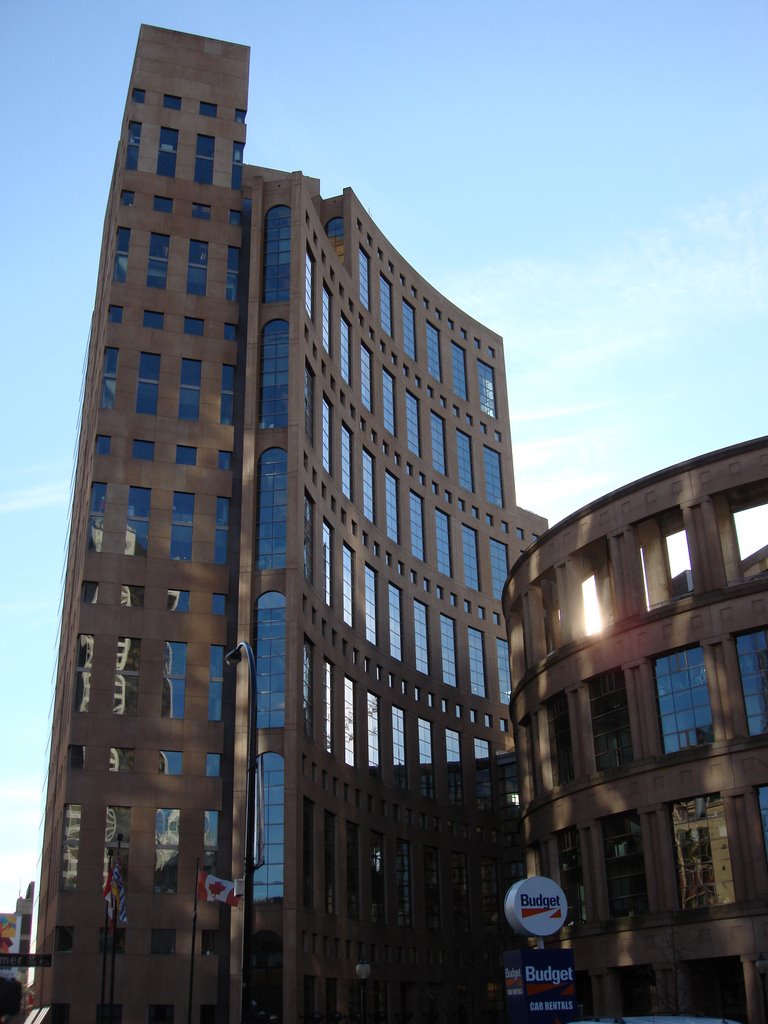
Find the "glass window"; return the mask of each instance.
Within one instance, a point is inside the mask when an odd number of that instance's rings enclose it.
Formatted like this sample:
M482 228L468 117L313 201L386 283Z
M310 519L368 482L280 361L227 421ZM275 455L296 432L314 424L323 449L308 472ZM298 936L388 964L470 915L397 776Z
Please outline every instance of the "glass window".
M412 359L416 359L416 341L415 312L413 307L403 299L402 304L403 347L406 355Z
M120 194L120 201L121 205L129 207L134 206L135 196L135 191L123 189Z
M226 565L228 556L229 521L230 511L230 498L219 496L216 500L216 520L214 540L214 564Z
M225 296L227 300L235 301L238 299L239 289L240 248L228 245L227 256L227 266Z
M439 330L427 321L426 328L427 354L427 360L428 372L438 381L442 381L441 370L440 335Z
M141 638L118 637L116 655L113 695L113 713L117 715L133 716L137 715L138 693L138 680L141 651Z
M579 834L577 826L572 826L557 833L558 853L560 884L566 896L569 913L568 924L573 923L578 924L586 921L586 911L585 892Z
M62 834L62 853L60 885L63 890L75 890L77 886L81 816L82 804L65 804Z
M168 109L179 110L181 109L181 97L169 94L165 94L163 100L163 107Z
M256 660L257 678L257 728L280 728L284 727L286 646L285 633L285 596L276 592L268 592L261 595L256 603L254 652Z
M106 347L104 353L104 357L101 398L100 403L100 407L104 409L110 409L114 407L116 391L116 383L118 360L118 349L114 347Z
M352 550L347 544L343 544L342 551L342 568L343 572L342 581L343 613L344 622L348 625L354 626L354 554Z
M487 696L485 673L485 663L483 637L483 632L468 626L468 646L470 690L473 695L483 697Z
M125 283L127 276L128 256L129 252L131 232L129 228L122 227L118 227L116 237L116 245L113 278L114 283Z
M238 226L242 224L242 212L237 209L230 209L228 217L228 224Z
M339 356L342 379L348 384L351 383L351 341L350 326L344 316L339 316Z
M374 457L364 448L361 455L362 461L362 482L363 514L370 522L375 523L376 519L375 508L375 482Z
M161 716L166 718L183 719L185 712L185 700L187 657L187 644L183 642L166 642L161 705Z
M474 742L475 774L475 793L476 805L479 810L485 810L489 811L493 809L493 794L491 774L490 745L487 740L475 737Z
M220 423L224 425L232 425L234 412L234 386L235 368L233 365L223 364L221 370L220 416Z
M207 242L192 239L189 244L186 290L187 294L194 295L205 295L207 286L208 246Z
M410 845L408 841L401 839L395 839L395 875L397 922L398 926L409 927L412 923L410 852Z
M199 419L202 361L182 358L181 362L178 419L194 421Z
M132 584L123 584L121 587L121 594L120 603L122 607L142 608L144 605L145 589L143 586Z
M565 693L560 693L547 702L547 709L552 780L554 786L563 785L573 780L575 776L573 754L573 743L571 731L567 697Z
M441 925L441 907L440 884L439 857L437 848L424 846L423 853L424 921L426 927L431 930L438 930Z
M333 529L324 518L322 526L323 568L323 590L325 602L329 607L332 606L333 596Z
M314 258L308 249L305 254L305 283L304 292L305 308L310 319L313 319L314 313Z
M237 324L225 323L223 329L223 336L224 340L233 341L237 341Z
M376 645L378 641L377 626L377 572L370 566L365 563L364 570L365 627L365 635L369 643Z
M213 180L214 151L215 147L215 137L199 134L197 136L195 165L194 168L194 181L199 184L212 184Z
M208 717L208 721L222 721L223 681L224 655L224 647L220 645L210 645L209 656Z
M407 446L410 451L417 456L421 456L420 439L419 402L417 398L406 390L406 417L407 439Z
M331 352L331 327L332 305L331 295L326 285L323 283L322 292L322 344L324 351Z
M161 774L172 775L181 775L183 771L183 753L180 751L166 750L159 750L158 772Z
M457 456L458 478L460 486L470 492L474 492L474 483L472 453L472 445L470 437L462 431L456 430Z
M414 492L410 490L409 495L410 523L411 545L411 554L416 558L424 561L424 503L422 498Z
M199 336L204 336L204 320L196 317L184 316L184 333L188 335Z
M108 321L111 323L122 323L123 319L123 307L116 305L109 305L108 310Z
M226 595L221 593L213 593L211 596L211 613L215 615L226 615Z
M217 117L217 104L215 103L204 101L199 101L199 111L200 115L210 117Z
M352 497L353 478L352 469L352 433L346 424L342 423L341 430L341 487L343 495L351 500Z
M134 439L132 445L132 457L135 459L150 461L154 460L154 442L144 440Z
M502 481L501 456L498 452L483 445L483 453L485 477L485 483L486 501L503 508L504 501Z
M232 452L224 450L218 450L217 467L220 470L230 470L232 463Z
M189 612L190 608L190 591L186 590L181 590L173 589L167 591L167 598L166 607L168 611L183 613Z
M273 428L286 427L288 423L289 345L288 324L286 320L279 319L268 322L263 329L260 359L259 428Z
M370 260L368 254L360 247L358 256L359 282L359 290L360 300L362 304L366 309L370 309L369 283L370 267Z
M91 498L89 512L89 528L88 549L101 552L103 536L103 521L106 501L107 483L93 482L91 488Z
M385 501L386 523L386 535L395 543L399 543L399 508L398 481L396 477L387 470L385 473Z
M159 311L144 310L143 315L143 326L147 328L162 329L164 325L164 313Z
M696 646L657 658L654 664L660 725L664 752L671 753L704 743L710 743L713 739L712 718L704 659L703 648Z
M382 275L380 275L380 317L381 327L387 335L392 336L392 287L390 282Z
M134 87L132 91L131 97L134 102L139 103L145 103L145 90L142 88Z
M496 397L494 372L493 368L478 360L477 366L480 404L481 412L492 417L496 417Z
M436 563L438 571L449 577L452 577L452 561L450 537L450 520L448 515L441 510L435 508Z
M157 175L162 176L175 177L177 149L178 149L178 130L161 127L156 171Z
M311 738L314 733L314 646L305 636L303 644L302 673L302 698L304 731L306 736Z
M314 503L308 494L305 491L304 500L303 565L304 577L308 582L312 583L314 574Z
M415 661L417 670L425 674L429 674L429 654L428 631L427 606L419 601L413 600L414 628Z
M511 672L509 646L507 641L496 637L497 662L499 685L500 698L503 704L509 704L511 697Z
M360 379L361 399L364 406L369 410L373 411L372 388L372 355L369 349L365 345L361 345L360 354Z
M242 176L244 160L244 142L233 141L232 156L231 188L236 189L242 189Z
M491 579L492 589L493 595L497 600L501 601L508 572L508 553L506 545L490 537L489 543L490 547L490 557Z
M155 955L174 955L176 951L176 929L152 928L151 931L150 954Z
M183 492L174 492L173 501L170 547L170 558L177 560L190 560L192 556L193 529L195 498L194 494Z
M407 766L407 749L405 729L405 713L400 707L392 706L392 752L395 782L398 787L404 789L408 789Z
M749 734L756 735L768 732L768 630L764 628L736 637L736 644L743 696L747 718Z
M207 777L220 777L221 773L221 754L217 753L206 753L206 771L205 773Z
M451 346L451 353L453 384L453 389L457 396L465 400L468 398L466 374L466 354L464 349L452 341Z
M150 236L148 264L147 269L147 287L162 289L166 289L169 253L170 236L153 232Z
M597 770L601 771L631 763L633 759L633 755L625 681L623 673L618 669L593 678L589 683L590 701L594 749Z
M366 698L367 739L368 759L368 771L371 776L378 777L380 773L380 697L368 691Z
M322 404L322 462L323 468L329 475L332 471L332 441L331 437L332 421L332 406L327 398L323 395Z
M277 206L270 209L265 217L263 286L263 302L287 301L289 297L290 285L291 217L291 209L286 206Z
M314 374L308 364L305 364L304 373L304 424L305 434L310 444L314 445L314 412L315 402L314 393L315 381Z
M285 569L287 545L287 454L282 448L272 448L263 452L259 458L257 476L257 570Z
M344 221L342 217L337 216L330 219L325 226L326 235L332 241L336 255L343 260L344 256Z
M125 772L134 771L135 751L133 748L118 747L110 747L108 771L113 772Z
M156 416L159 384L160 358L158 354L142 352L140 356L136 400L136 412Z
M462 524L461 530L464 573L464 582L467 587L479 591L479 578L477 532L472 528Z
M390 582L388 588L389 622L389 649L391 657L402 660L402 593L400 589Z
M421 796L431 798L435 796L434 785L434 771L432 741L432 724L427 720L418 717L418 741L419 763L419 792Z
M729 904L734 901L733 877L722 795L714 793L674 802L671 806L671 817L678 881L678 893L681 909Z
M456 654L456 636L455 621L448 615L440 614L440 623L441 654L442 662L442 680L445 684L453 687L457 687Z
M128 127L128 135L126 153L125 169L129 171L138 169L138 164L141 138L142 124L131 120Z
M392 434L396 434L395 401L395 385L393 376L386 369L382 369L382 407L383 419L385 428Z
M156 811L154 890L155 894L177 893L178 883L179 834L180 812L179 808L160 808ZM150 1007L150 1020L173 1020L172 1007L168 1007L171 1011L171 1017L151 1017L154 1008Z
M238 108L235 108L234 119L236 123L245 123L246 117L246 110Z
M77 639L75 678L75 712L88 713L89 707L90 689L94 647L94 636L90 634L79 634Z
M177 445L176 448L176 455L175 460L177 465L196 465L197 452L197 448L193 446Z
M211 216L211 209L210 205L197 202L192 202L191 216L196 219L210 220Z
M610 914L613 918L648 913L648 899L639 815L634 811L627 811L603 819L602 824L604 855Z
M125 544L125 555L146 556L148 549L148 538L151 496L151 489L139 487L129 486Z
M153 210L156 212L171 213L173 208L173 199L167 196L155 195L153 198Z

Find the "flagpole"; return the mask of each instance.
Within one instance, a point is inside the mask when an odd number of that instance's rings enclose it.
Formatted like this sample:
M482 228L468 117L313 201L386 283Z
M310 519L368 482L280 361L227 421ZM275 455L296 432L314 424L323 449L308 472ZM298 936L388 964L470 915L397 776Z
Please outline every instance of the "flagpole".
M116 949L116 940L117 922L119 910L119 899L115 898L113 891L113 897L115 904L113 908L112 925L112 942L111 955L109 1009L108 1016L108 1024L113 1024L114 1010L114 995L115 973ZM121 842L123 837L121 832L117 834L117 847L116 862L119 863L120 857Z
M104 1024L104 1015L106 988L106 975L107 953L109 922L109 905L106 899L106 888L104 894L104 922L102 946L102 965L100 997L99 1018L99 1024ZM107 885L111 886L112 859L113 851L109 849L108 854L107 877Z
M194 902L192 924L191 951L190 956L189 984L188 1005L187 1024L192 1024L193 987L194 983L195 955L196 930L197 926L198 902L198 892L199 870L200 860L198 856L196 863L194 882Z

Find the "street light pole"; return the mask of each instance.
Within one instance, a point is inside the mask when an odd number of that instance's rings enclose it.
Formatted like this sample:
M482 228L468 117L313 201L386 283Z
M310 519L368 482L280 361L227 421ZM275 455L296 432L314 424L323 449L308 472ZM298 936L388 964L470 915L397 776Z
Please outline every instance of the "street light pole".
M355 966L356 975L360 982L361 1010L361 1024L368 1024L367 984L369 978L371 973L371 967L369 962L365 960L360 960Z
M241 974L242 997L241 1006L241 1024L250 1024L252 1017L252 940L255 812L256 790L256 777L258 758L258 734L256 726L257 703L255 654L249 643L241 640L234 649L225 655L225 662L230 665L240 663L244 651L248 662L249 690L247 747L247 777L244 854L243 932Z

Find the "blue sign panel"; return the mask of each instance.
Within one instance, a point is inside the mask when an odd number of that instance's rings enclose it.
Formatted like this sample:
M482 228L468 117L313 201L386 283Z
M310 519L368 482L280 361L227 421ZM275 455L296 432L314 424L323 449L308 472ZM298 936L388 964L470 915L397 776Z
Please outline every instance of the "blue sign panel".
M510 1024L565 1024L578 1018L573 954L571 950L537 950L508 951L503 954L506 1000Z

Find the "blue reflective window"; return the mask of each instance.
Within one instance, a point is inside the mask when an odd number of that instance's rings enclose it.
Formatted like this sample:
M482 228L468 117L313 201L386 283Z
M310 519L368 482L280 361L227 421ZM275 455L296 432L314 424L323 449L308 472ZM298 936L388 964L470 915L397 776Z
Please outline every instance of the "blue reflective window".
M108 319L110 323L122 323L123 317L123 306L111 305L108 308Z
M221 379L220 410L220 423L226 425L232 425L234 413L234 389L235 367L232 365L225 364L222 366Z
M361 399L364 406L371 411L373 410L372 397L372 355L369 349L365 345L361 345L360 352L360 381Z
M290 293L291 225L291 209L283 205L271 208L265 216L264 243L263 302L287 301Z
M170 548L170 559L185 560L190 560L192 556L193 529L195 502L195 494L183 492L174 492L173 497Z
M258 461L257 484L257 570L285 569L287 542L287 518L286 514L287 498L287 453L281 448L272 448L263 452Z
M142 352L140 355L136 399L136 412L152 415L156 415L159 385L160 355L152 353Z
M184 318L184 333L188 335L200 336L204 336L204 319L186 316Z
M177 151L178 147L178 130L164 127L161 127L157 162L156 173L161 176L175 177Z
M257 728L279 728L284 726L286 641L285 632L285 597L277 592L266 592L257 599L255 611L255 631L253 647L256 663L257 703Z
M180 96L165 94L163 100L163 107L169 109L180 110L182 101Z
M659 720L665 753L671 753L705 743L711 743L713 739L712 719L703 649L697 645L656 659L654 665L658 703Z
M95 440L95 455L109 455L111 448L111 436L98 434Z
M411 490L409 496L410 522L411 548L411 552L413 556L423 561L424 559L424 505L423 498Z
M236 141L233 142L232 159L231 188L235 189L242 189L242 177L244 157L244 143Z
M260 359L259 400L259 428L287 427L288 423L288 386L289 382L288 343L288 321L280 319L267 322L262 332L262 341Z
M438 473L446 474L445 449L445 423L442 417L433 412L430 412L431 443L432 447L432 466Z
M490 546L490 557L491 579L493 596L498 600L501 600L508 572L508 553L506 545L492 538L489 540Z
M341 431L341 484L342 492L347 499L352 499L352 434L346 424L342 424Z
M469 588L479 591L479 576L477 532L472 528L462 524L461 530L462 534L462 547L465 585Z
M747 718L749 734L754 736L768 731L768 630L763 628L753 632L738 636L736 642L742 688Z
M210 117L217 117L217 104L212 102L200 101L199 104L199 111L200 115Z
M153 232L150 236L148 265L147 266L147 287L166 289L169 253L170 236Z
M374 469L374 458L367 450L362 449L362 486L363 514L370 522L376 522L375 511L375 492Z
M392 375L387 369L382 369L382 406L383 420L385 428L394 435L396 434L395 391L395 383Z
M216 500L216 517L214 541L214 563L224 566L227 562L228 550L230 507L230 498L219 496Z
M153 441L134 439L132 443L132 458L140 460L153 461L155 445Z
M380 275L380 320L382 328L390 337L392 334L392 287L390 282L382 275Z
M138 169L138 163L140 147L142 124L138 122L129 122L125 169L130 171Z
M472 445L470 437L461 431L456 431L458 480L461 486L472 493L474 490L474 484L472 454Z
M236 108L234 114L234 121L237 123L245 123L246 117L246 110L238 108Z
M218 453L217 468L221 470L231 470L232 455L231 451L219 450Z
M436 380L441 381L441 366L440 337L439 330L427 321L426 330L427 352L427 361L428 371Z
M212 184L213 180L214 153L215 151L215 137L199 134L197 136L195 165L194 168L194 181L199 184Z
M456 641L455 620L441 613L440 619L441 654L442 658L442 679L445 684L455 687L457 686L456 659Z
M420 441L419 404L418 399L409 392L406 392L406 412L407 446L411 452L418 456L421 454Z
M197 202L192 202L191 214L194 219L210 220L211 216L211 209L210 205Z
M143 104L145 101L145 90L142 88L134 87L132 91L131 97L134 102Z
M100 408L107 409L113 408L116 394L116 381L118 362L118 356L119 350L114 347L105 347L102 383L102 390L100 402Z
M208 242L192 239L189 243L186 290L187 294L205 296L207 287Z
M476 696L486 697L485 664L483 641L483 634L478 630L468 626L468 644L470 687L471 693Z
M153 210L156 212L171 213L173 209L173 200L171 197L156 195L153 198Z
M269 752L261 755L264 786L265 819L264 828L264 864L254 872L253 898L255 903L264 903L275 905L282 902L284 894L284 864L285 858L284 815L284 759L278 754Z
M452 576L452 564L450 534L450 520L448 515L441 510L435 508L436 561L437 569L446 576Z
M359 290L360 300L362 304L366 309L370 309L369 281L370 273L370 260L368 254L360 247L358 256L359 278Z
M342 316L339 317L339 356L342 379L349 384L351 381L350 375L351 359L351 349L350 326L347 320Z
M116 283L123 283L126 281L129 250L131 233L129 228L121 227L117 227L115 258L113 274L113 281Z
M479 399L481 411L489 416L496 417L496 397L494 371L493 368L479 360L477 365L479 392Z
M415 312L412 306L403 299L402 305L403 346L406 355L412 359L416 359L416 341Z
M148 537L151 499L151 489L131 486L128 490L128 498L127 521L125 543L125 554L135 556L146 556L148 547Z
M239 291L240 248L228 245L227 256L227 269L226 276L225 299L234 301L238 299Z
M399 516L398 483L397 478L387 470L385 473L385 499L386 521L386 534L394 543L399 543Z
M415 660L417 670L425 674L429 673L428 617L427 606L415 599L413 603Z
M453 390L459 397L466 400L468 396L467 388L466 369L466 354L464 349L452 341L451 346L451 350L453 381Z
M182 359L181 363L178 419L194 421L199 419L201 381L201 360Z
M164 325L164 313L159 311L144 310L143 315L143 326L146 327L156 329L162 329Z
M177 465L196 465L197 453L197 448L193 446L177 445L175 452L175 461Z
M499 452L484 446L483 453L485 476L485 492L487 501L500 507L504 506L504 499L502 481L501 456Z

